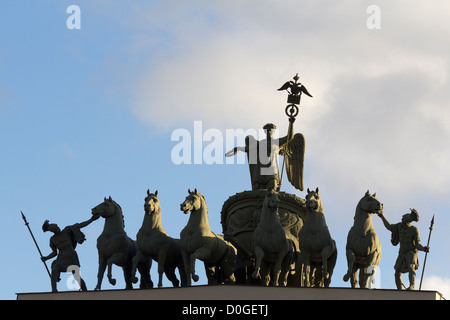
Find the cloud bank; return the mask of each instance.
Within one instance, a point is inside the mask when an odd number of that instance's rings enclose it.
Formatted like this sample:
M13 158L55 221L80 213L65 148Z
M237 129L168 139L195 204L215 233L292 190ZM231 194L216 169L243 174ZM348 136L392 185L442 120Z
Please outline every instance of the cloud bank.
M415 2L380 3L381 30L369 30L366 25L368 4L343 1L331 6L329 1L302 2L288 1L282 6L272 1L256 6L242 2L216 2L212 4L199 1L190 6L181 5L172 10L165 8L141 10L136 23L142 26L146 20L150 26L147 41L143 35L133 44L136 50L144 44L159 43L158 50L150 55L141 71L134 95L133 112L143 121L164 131L179 127L190 128L194 120L202 120L207 128L258 128L270 121L278 124L281 130L287 127L284 107L286 95L275 90L297 72L315 98L304 97L296 129L305 133L312 170L317 182L326 179L330 185L351 184L359 191L367 186L383 187L385 193L396 192L405 195L424 186L439 194L449 186L450 170L446 164L450 151L446 146L450 138L450 109L446 107L450 96L448 73L449 69L448 49L450 38L439 30L450 30L450 22L444 15L450 11L447 3L438 1L432 5ZM158 14L158 10L171 13L163 21ZM154 30L165 30L163 36Z

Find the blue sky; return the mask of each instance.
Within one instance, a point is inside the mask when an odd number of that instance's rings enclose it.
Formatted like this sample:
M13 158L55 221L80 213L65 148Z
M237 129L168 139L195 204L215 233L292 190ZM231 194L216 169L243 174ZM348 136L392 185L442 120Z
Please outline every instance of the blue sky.
M339 1L269 1L257 3L238 1L43 1L7 0L0 3L0 148L0 211L3 221L1 236L0 299L14 299L17 292L50 291L50 282L20 215L24 211L44 255L51 253L48 245L50 234L42 232L41 226L46 218L62 227L89 219L91 209L110 195L122 206L128 235L134 238L142 223L144 197L148 188L159 191L165 230L176 238L188 220L178 208L190 188L197 188L207 199L212 230L221 233L220 212L223 202L230 196L250 188L247 165L174 165L170 154L177 142L171 141L171 133L180 127L193 133L194 121L202 121L203 130L258 129L268 122L275 122L282 133L288 128L284 112L285 94L275 90L297 73L315 98L304 99L295 130L304 134L306 140L305 187L320 189L329 228L338 245L338 260L331 285L349 287L341 279L346 270L345 247L347 233L352 224L356 204L368 188L384 203L386 218L394 224L412 207L420 212L421 218L417 225L425 245L432 214L436 218L423 286L449 295L450 281L445 267L450 261L445 235L450 227L449 212L450 168L449 54L450 6L446 1ZM77 248L88 289L95 287L97 270L96 240L103 227L103 220L98 220L84 229L87 241ZM394 288L393 267L399 249L390 244L390 234L375 216L374 225L382 243L382 256L377 280L380 288ZM69 30L66 25L68 5L77 4L81 10L81 30ZM370 30L367 26L367 7L372 4L380 6L381 29ZM114 267L119 289L124 287L120 269ZM285 184L285 191L306 196ZM66 290L64 275L59 290ZM103 289L114 289L104 280ZM202 272L200 285L207 280ZM424 256L421 251L419 258L422 266ZM154 266L151 278L157 279Z

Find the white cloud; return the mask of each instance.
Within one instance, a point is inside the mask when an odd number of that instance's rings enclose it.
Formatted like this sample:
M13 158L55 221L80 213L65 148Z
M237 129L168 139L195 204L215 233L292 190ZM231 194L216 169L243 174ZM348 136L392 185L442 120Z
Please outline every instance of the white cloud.
M449 299L450 297L450 278L447 278L434 275L430 275L432 276L426 276L423 281L422 286L422 290L428 290L437 291L441 293L445 299Z
M167 44L151 55L138 80L133 109L138 117L155 128L170 129L178 127L191 128L194 120L203 120L205 128L258 128L270 121L276 123L282 132L287 129L287 121L284 112L286 94L275 90L297 72L315 98L304 97L296 130L306 133L308 161L312 162L308 172L311 178L318 182L323 177L332 188L343 183L358 194L369 188L404 196L412 192L416 195L424 187L442 194L450 186L450 169L446 164L450 151L446 146L450 138L450 109L446 108L450 97L448 72L450 64L447 51L449 40L440 30L448 30L449 22L440 11L447 11L450 5L434 6L432 10L419 2L405 15L405 8L411 9L411 2L381 4L382 30L370 30L366 28L367 4L344 1L332 6L326 1L300 3L290 2L283 6L271 1L257 6L244 3L218 2L206 5L201 1L192 7L179 6L169 13L168 23L159 18L158 11L152 10L140 14L140 22L145 21L146 14L152 18L150 26L165 29ZM418 27L417 21L426 21L426 28ZM135 46L143 45L141 38Z
M286 122L283 110L286 96L275 90L299 71L303 80L314 85L313 92L319 103L324 95L328 80L332 77L340 62L334 59L318 60L325 55L329 55L322 41L332 40L330 46L337 45L342 53L344 44L337 42L334 36L326 35L330 28L320 29L328 24L319 25L319 21L330 21L336 12L325 7L319 11L324 15L318 20L312 19L316 6L288 3L284 7L271 2L257 7L247 4L230 4L209 8L210 19L193 19L188 9L185 16L177 16L178 20L170 20L174 23L166 26L166 31L174 42L164 56L159 55L156 62L152 56L144 76L140 79L134 107L136 114L149 123L165 126L175 126L201 118L211 122L215 127L246 126L260 126L269 120L275 119ZM350 26L347 20L340 16L337 29L348 29Z

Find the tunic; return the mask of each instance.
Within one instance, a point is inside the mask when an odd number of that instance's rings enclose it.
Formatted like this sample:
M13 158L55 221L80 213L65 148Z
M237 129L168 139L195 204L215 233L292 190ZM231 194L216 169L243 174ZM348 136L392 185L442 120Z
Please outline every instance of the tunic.
M395 246L400 243L399 254L395 264L394 269L399 272L404 273L408 272L412 270L417 270L419 266L418 255L418 251L415 244L420 243L420 238L418 229L415 226L406 224L402 222L396 224L392 225L391 233L392 231L391 240L392 244Z

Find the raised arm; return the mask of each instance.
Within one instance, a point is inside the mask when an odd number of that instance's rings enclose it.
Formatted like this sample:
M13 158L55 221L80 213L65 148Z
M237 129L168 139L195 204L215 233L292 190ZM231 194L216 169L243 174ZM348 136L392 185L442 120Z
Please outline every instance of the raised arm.
M387 230L392 231L392 226L387 220L385 217L383 212L379 213L378 212L378 216L382 219L383 223Z
M238 151L241 151L246 152L246 148L244 147L236 147L226 153L225 155L226 157L230 157L236 155Z
M79 223L78 222L78 227L81 228L83 228L87 226L91 223L96 220L101 216L98 215L96 216L92 216L89 220Z
M289 141L294 137L294 132L293 123L295 122L295 118L289 118L289 122L288 135L279 139L279 144L280 148L282 146Z

